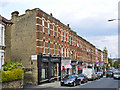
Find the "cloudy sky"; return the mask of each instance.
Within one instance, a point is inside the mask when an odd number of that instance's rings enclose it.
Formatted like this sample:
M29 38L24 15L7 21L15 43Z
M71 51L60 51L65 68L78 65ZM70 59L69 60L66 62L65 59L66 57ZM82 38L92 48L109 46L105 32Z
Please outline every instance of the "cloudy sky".
M118 4L119 0L23 0L25 1L17 0L0 0L0 14L8 19L12 18L11 17L11 12L16 11L16 10L19 11L20 15L25 13L25 10L28 9L39 8L48 13L48 14L52 12L54 17L58 19L65 24L70 24L71 29L77 32L77 34L81 36L93 44L98 48L102 50L106 46L108 50L109 56L113 58L118 56L118 23L117 19L116 21L108 22L107 20L115 18L116 19L118 18Z

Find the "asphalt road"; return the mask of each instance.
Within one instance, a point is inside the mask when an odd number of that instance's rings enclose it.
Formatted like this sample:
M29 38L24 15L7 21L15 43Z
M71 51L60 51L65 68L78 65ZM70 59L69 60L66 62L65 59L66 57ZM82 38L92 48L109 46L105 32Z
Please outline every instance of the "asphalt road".
M31 89L35 88L33 89L38 88L40 88L40 90L44 90L42 89L47 90L59 90L57 89L62 90L64 89L65 90L74 90L72 89L79 90L81 87L81 90L83 89L84 90L90 90L91 87L91 90L97 90L95 89L100 90L98 89L103 90L105 90L103 89L107 90L108 87L108 90L118 90L115 88L120 88L120 80L116 80L112 78L108 78L104 77L103 78L96 80L92 81L88 81L88 83L82 84L78 86L73 87L67 86L63 86L57 85L59 86L45 87L39 87L41 86L34 87Z
M118 88L118 84L120 88L119 82L120 82L119 80L116 80L112 78L108 78L104 77L105 78L102 78L98 80L93 81L89 81L89 82L78 87L83 88Z

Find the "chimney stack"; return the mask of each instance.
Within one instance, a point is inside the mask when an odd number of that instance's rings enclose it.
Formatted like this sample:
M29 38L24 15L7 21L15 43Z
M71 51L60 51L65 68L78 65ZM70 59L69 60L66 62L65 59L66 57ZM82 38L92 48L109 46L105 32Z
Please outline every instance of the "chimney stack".
M15 11L11 13L12 17L17 17L19 14L19 12L17 11Z

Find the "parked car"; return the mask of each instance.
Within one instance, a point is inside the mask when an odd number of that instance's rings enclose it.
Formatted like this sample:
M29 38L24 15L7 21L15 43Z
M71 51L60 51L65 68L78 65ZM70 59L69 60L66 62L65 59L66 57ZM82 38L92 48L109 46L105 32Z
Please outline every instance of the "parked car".
M95 79L99 79L99 75L98 77L97 73L95 73Z
M81 80L79 79L77 75L66 75L61 81L61 86L67 85L76 86L81 84Z
M103 77L103 72L97 72L98 77L101 78Z
M113 72L109 70L109 71L106 72L106 77L113 77Z
M87 75L86 77L84 74L80 74L79 73L78 78L81 79L81 83L87 83L88 81Z
M115 71L113 75L113 78L116 79L120 79L120 71Z
M82 73L83 74L87 76L88 78L88 80L95 80L96 78L95 70L91 68L83 68Z

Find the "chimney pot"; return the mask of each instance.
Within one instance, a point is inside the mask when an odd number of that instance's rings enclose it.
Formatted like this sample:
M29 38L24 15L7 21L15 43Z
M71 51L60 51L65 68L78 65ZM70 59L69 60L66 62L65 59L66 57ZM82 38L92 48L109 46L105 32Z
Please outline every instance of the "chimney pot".
M69 24L66 25L69 27Z
M12 17L20 15L19 14L19 12L17 11L15 11L11 13Z
M50 15L51 16L53 16L51 12Z

